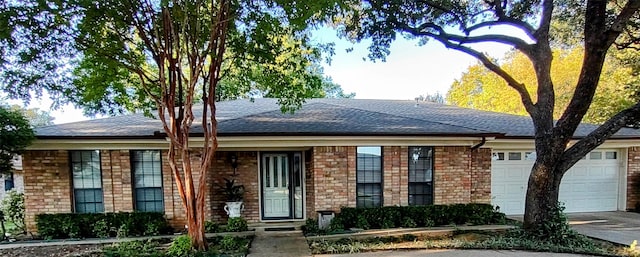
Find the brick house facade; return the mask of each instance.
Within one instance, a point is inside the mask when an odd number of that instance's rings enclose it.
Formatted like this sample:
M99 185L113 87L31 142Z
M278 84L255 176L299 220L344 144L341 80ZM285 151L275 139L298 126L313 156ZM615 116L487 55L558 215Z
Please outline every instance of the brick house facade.
M307 160L305 160L306 218L315 218L318 210L327 210L338 211L342 206L356 207L356 146L326 147L311 147L305 151ZM35 216L40 213L66 213L73 212L73 193L68 150L53 150L51 151L27 151L24 156L25 184L25 198L27 227L29 231L35 231ZM483 149L471 151L469 147L435 147L434 188L434 204L466 203L470 202L489 203L486 192L475 188L490 188L490 167L479 165L490 159L490 152ZM242 215L251 223L261 222L260 204L259 165L259 151L249 151L227 152L219 151L208 175L207 209L206 218L222 222L228 217L223 209L225 200L220 188L224 185L224 178L233 178L245 187L244 201L245 209ZM130 150L100 150L100 166L101 166L104 212L134 212L134 198L130 155ZM401 205L408 205L408 169L409 155L407 146L384 146L383 151L384 164L383 173L383 206ZM162 166L163 202L165 215L175 228L181 228L186 223L181 202L168 165L165 159ZM239 164L235 172L229 163L228 157L231 153L237 155ZM471 183L472 176L484 178ZM166 158L166 151L162 151L163 157Z
M219 148L206 178L206 218L222 222L226 219L224 195L220 192L226 178L233 178L245 187L243 216L250 223L299 220L317 217L319 211L339 211L342 206L404 206L412 204L490 203L495 205L515 203L508 208L515 214L519 211L516 207L523 206L527 175L535 158L531 122L527 117L485 112L436 104L404 101L342 99L311 99L296 113L282 113L276 99L253 99L256 101L238 100L217 103ZM117 117L37 128L37 139L23 156L24 184L27 228L35 233L35 216L40 213L70 213L88 207L104 212L135 211L148 204L155 210L162 211L174 228L182 228L186 222L181 201L166 157L168 144L159 121L136 114ZM599 173L607 178L611 189L601 210L622 210L635 208L640 199L640 132L624 128L602 145L602 149L585 158L581 174ZM147 178L137 173L144 165L136 161L135 152L152 150L156 159L148 162L154 173ZM78 150L91 151L91 165L72 160ZM267 194L276 194L287 195L279 213L266 215L267 209L272 210L285 198L267 199ZM585 123L576 133L575 137L583 137L596 127ZM193 147L200 143L197 133L198 124L193 124ZM74 184L72 168L81 170L78 180L80 185ZM198 149L193 149L192 168L199 162ZM238 164L235 171L230 162L230 155L235 156ZM359 152L366 148L375 148L375 153ZM603 202L599 200L584 206L592 207ZM599 170L589 170L591 164L597 164ZM79 205L75 191L83 195ZM202 172L194 170L196 182ZM423 174L416 175L419 165ZM598 178L588 183L601 183ZM573 184L579 188L583 180Z

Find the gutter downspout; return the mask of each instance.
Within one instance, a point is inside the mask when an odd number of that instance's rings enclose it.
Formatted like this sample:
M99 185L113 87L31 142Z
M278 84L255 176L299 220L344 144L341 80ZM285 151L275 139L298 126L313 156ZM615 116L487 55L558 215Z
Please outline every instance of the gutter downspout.
M471 151L475 151L476 150L482 146L486 143L486 137L482 137L482 138L481 142L475 145L470 148Z

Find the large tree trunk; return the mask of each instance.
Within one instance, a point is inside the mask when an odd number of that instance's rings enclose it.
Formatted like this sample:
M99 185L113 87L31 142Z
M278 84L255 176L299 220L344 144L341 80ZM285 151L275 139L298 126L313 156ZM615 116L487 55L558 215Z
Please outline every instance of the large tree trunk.
M527 188L525 209L524 222L524 228L528 230L538 228L544 222L550 220L558 204L559 193L561 180L564 172L554 168L553 162L536 161L532 169Z

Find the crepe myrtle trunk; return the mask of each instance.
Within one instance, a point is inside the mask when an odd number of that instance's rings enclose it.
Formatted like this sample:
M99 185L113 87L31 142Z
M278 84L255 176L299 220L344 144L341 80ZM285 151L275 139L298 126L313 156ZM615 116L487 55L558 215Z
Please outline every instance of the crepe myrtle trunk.
M553 211L557 210L561 180L566 170L563 170L562 165L557 165L561 153L555 153L550 149L538 150L538 156L532 168L528 183L525 205L524 228L528 230L535 229L542 225L546 221L550 220L554 214Z

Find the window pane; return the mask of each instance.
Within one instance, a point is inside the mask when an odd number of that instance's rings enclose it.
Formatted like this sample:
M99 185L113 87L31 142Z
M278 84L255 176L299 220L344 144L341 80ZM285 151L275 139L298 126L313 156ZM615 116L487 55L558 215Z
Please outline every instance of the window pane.
M606 152L605 157L607 159L617 159L617 152Z
M14 188L14 174L12 173L8 174L5 174L4 177L4 187L5 191L8 191Z
M602 153L600 152L591 152L590 155L590 159L594 160L598 160L602 159Z
M356 176L357 183L356 187L357 195L357 207L373 207L382 205L382 178L383 174L382 167L382 147L357 147L357 159Z
M70 151L71 161L70 166L72 174L72 182L74 190L74 201L75 211L79 213L92 212L103 212L103 197L99 151Z
M409 205L428 205L433 203L433 191L432 187L433 175L433 147L409 147L409 154Z
M509 152L509 160L521 160L521 153L519 152Z
M162 178L162 166L160 156L160 151L132 151L132 155L134 183L135 190L134 194L135 200L135 208L137 211L150 212L164 212L163 201Z

